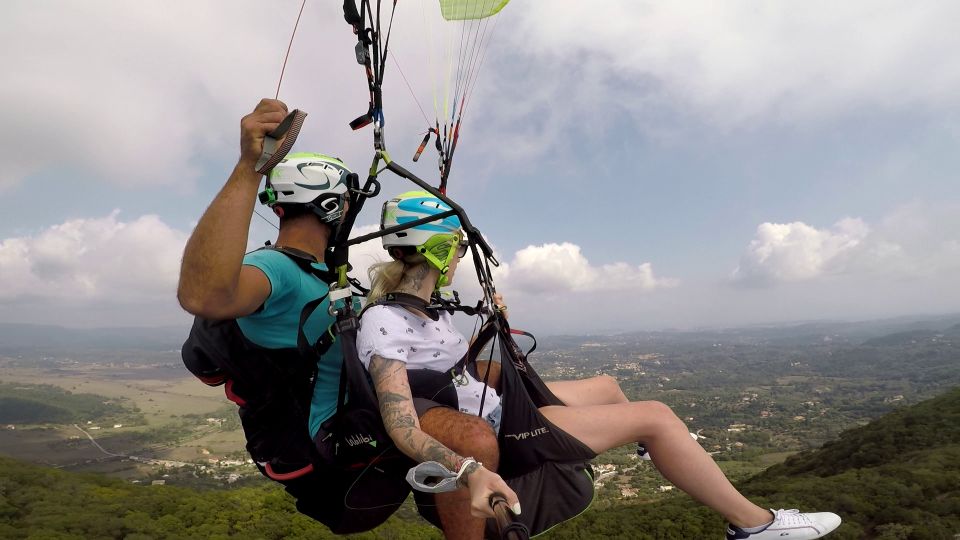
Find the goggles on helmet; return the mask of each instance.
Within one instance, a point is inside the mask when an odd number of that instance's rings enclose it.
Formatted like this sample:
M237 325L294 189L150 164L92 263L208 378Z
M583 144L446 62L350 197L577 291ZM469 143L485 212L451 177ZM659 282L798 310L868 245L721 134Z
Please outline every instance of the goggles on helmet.
M455 257L459 258L465 255L467 245L463 240L463 234L458 232L450 234L436 234L430 237L424 244L417 246L416 251L423 256L429 263L441 272L435 288L439 289L449 284L450 280L448 274L450 265Z

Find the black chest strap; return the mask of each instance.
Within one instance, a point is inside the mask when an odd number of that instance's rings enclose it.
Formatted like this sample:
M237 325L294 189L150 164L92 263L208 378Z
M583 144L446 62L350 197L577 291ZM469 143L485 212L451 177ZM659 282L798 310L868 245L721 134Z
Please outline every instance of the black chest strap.
M311 344L305 334L304 327L307 320L326 299L329 295L325 294L306 303L301 310L299 319L297 341L297 348L303 358L318 359L329 350L336 338L334 328L335 324L331 324L315 342ZM276 251L285 255L295 263L305 273L312 275L327 285L336 280L336 274L332 271L318 268L313 265L319 262L316 257L305 251L293 247L273 245L269 244L259 249L266 249Z
M379 305L393 305L413 309L423 314L434 321L439 321L439 311L437 306L430 305L424 300L418 296L406 293L396 292L386 294L374 302L369 303L361 310L360 315L361 318L368 308Z
M418 311L434 321L438 321L440 311L445 311L451 314L460 311L470 316L474 316L482 312L482 303L478 302L478 306L465 306L461 304L458 294L454 291L452 300L443 297L438 293L434 293L430 303L415 295L399 292L388 293L376 301L368 304L361 310L360 317L368 308L378 305L397 305Z

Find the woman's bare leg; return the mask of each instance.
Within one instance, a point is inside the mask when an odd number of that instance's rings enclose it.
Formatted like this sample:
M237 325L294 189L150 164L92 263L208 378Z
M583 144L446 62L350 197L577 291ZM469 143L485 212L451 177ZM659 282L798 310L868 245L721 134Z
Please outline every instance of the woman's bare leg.
M622 391L614 377L607 375L601 375L592 378L576 380L546 382L547 387L565 404L569 406L579 406L624 403L629 401Z
M689 434L687 427L666 404L654 401L643 401L600 405L543 407L539 410L553 423L598 453L633 442L643 441L656 467L665 478L697 500L722 514L731 523L739 527L751 527L766 524L772 519L770 512L750 502L736 490L713 460Z

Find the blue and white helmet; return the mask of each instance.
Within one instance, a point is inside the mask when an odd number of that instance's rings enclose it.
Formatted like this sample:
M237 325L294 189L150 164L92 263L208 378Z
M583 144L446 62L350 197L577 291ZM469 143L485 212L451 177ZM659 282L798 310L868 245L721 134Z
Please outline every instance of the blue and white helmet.
M336 158L317 153L294 153L287 156L271 170L267 182L266 189L260 195L260 201L270 207L277 205L305 205L318 215L324 223L333 224L339 222L343 214L348 193L348 176L352 173L343 162Z
M451 210L450 206L426 191L411 191L399 195L385 202L382 209L381 222L381 229L410 222ZM385 249L408 246L415 247L423 246L432 237L439 234L449 235L454 234L461 234L461 225L457 216L451 215L440 220L428 222L399 232L389 234L382 237L382 242Z

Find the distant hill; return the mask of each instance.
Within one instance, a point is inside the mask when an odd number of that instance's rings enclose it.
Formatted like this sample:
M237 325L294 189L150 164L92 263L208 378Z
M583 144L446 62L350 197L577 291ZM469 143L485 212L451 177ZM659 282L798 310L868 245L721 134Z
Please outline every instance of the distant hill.
M866 340L862 345L879 347L892 346L907 346L926 341L930 341L941 339L955 340L960 339L960 324L941 330L918 329L892 333Z
M155 351L153 352L179 350L189 330L189 327L161 327L101 328L84 329L47 325L0 323L0 355L32 357L55 356L82 359L98 351L105 351L111 354L126 350Z
M78 422L84 420L99 420L105 418L116 418L124 414L128 419L136 414L119 403L114 402L103 396L86 393L73 393L51 385L35 385L16 383L5 383L0 380L0 424L37 424Z
M696 330L658 331L641 331L610 335L548 336L540 340L541 350L578 348L586 342L613 343L621 342L640 343L650 346L707 346L716 343L794 347L827 343L870 347L907 346L916 341L924 341L940 335L960 341L960 314L938 316L909 317L857 322L823 321ZM136 359L147 362L166 361L179 362L178 352L189 330L188 326L91 328L68 328L60 326L11 323L0 323L0 355L29 360L41 360L45 358L70 359L82 362Z
M827 341L857 345L878 338L882 339L889 335L905 335L932 336L938 333L960 338L960 314L918 316L862 321L812 321L763 325L747 325L741 327L629 332L620 334L596 336L599 341L621 338L650 343L666 342L696 344L721 342L726 343L743 343L788 346L799 346L823 343ZM543 342L563 347L575 345L591 336L551 336Z
M931 340L942 334L938 332L927 330L912 330L910 331L898 332L879 337L868 339L862 343L866 346L900 346L914 344L919 342Z
M938 397L889 414L863 427L846 431L836 440L825 445L822 449L797 455L753 478L742 487L748 492L772 497L786 486L789 490L804 494L804 498L824 509L830 508L844 516L845 521L843 539L860 537L917 539L953 538L960 533L960 387Z

